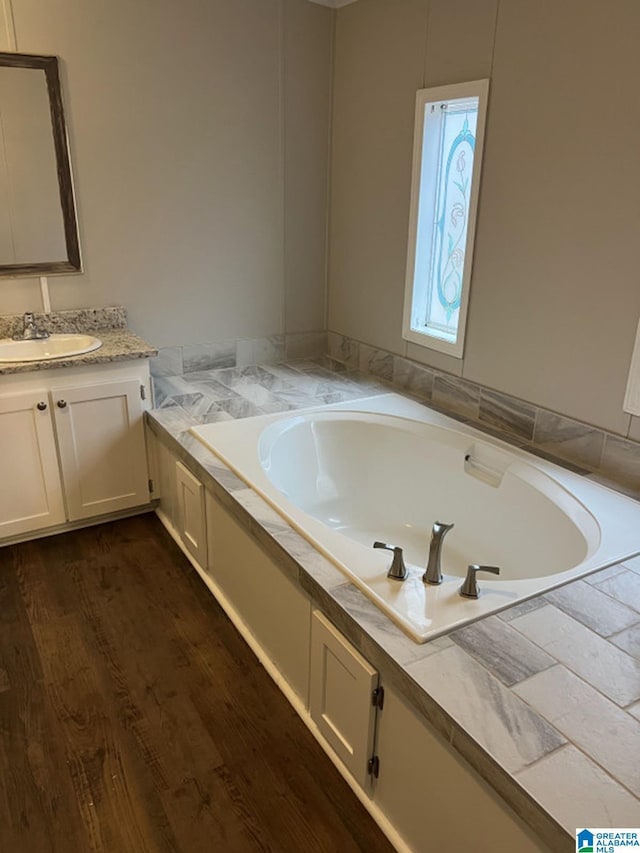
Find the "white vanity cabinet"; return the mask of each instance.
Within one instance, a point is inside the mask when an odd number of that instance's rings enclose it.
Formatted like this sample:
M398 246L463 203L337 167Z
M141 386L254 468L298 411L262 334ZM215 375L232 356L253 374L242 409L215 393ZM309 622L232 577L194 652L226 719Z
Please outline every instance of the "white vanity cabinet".
M0 539L20 535L36 529L48 527L64 523L65 517L61 480L56 453L56 446L48 392L46 388L35 389L0 396Z
M131 364L56 369L0 377L0 539L17 537L63 524L111 514L148 504L150 499L142 413L150 396L147 360Z

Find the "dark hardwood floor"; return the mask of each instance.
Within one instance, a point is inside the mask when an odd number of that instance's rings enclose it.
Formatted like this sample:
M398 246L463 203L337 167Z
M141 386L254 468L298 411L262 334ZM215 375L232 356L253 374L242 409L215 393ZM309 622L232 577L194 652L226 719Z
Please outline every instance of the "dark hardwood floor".
M388 851L392 848L266 673L154 515L148 515L0 549L0 852L5 853L83 853L94 850L109 853L236 851L311 852Z

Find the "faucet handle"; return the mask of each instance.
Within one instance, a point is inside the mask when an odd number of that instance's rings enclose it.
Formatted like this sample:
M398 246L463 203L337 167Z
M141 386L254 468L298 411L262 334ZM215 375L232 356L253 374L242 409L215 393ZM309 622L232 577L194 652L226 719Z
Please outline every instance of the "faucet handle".
M496 575L500 575L500 568L493 566L473 564L468 566L466 578L463 584L460 588L459 592L461 596L478 599L480 592L477 582L476 576L478 571L488 572Z
M403 556L403 548L378 541L373 542L373 548L378 549L385 549L393 552L393 558L391 566L387 574L388 578L401 581L406 579L408 573Z

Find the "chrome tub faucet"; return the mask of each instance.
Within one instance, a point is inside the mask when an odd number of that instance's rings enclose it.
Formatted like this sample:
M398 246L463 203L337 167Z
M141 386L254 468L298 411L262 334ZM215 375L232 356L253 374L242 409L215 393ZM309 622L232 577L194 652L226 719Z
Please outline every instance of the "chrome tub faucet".
M388 578L401 581L405 580L408 574L403 555L403 548L378 541L373 543L373 548L378 549L385 549L393 552L393 557L392 562L387 574Z
M500 568L493 566L474 564L468 566L466 578L459 590L459 594L464 597L477 599L480 595L480 590L477 583L476 576L478 572L487 572L496 575L500 575Z
M432 529L427 566L422 579L424 583L435 584L441 584L443 580L441 568L441 556L443 541L445 536L454 526L454 524L447 524L436 521Z

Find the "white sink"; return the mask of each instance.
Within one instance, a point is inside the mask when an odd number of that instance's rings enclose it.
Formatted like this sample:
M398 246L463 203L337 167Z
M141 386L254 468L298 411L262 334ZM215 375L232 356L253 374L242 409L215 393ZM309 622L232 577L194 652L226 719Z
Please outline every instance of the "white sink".
M90 352L102 346L102 342L98 339L89 335L74 333L76 334L52 334L48 339L19 341L8 339L0 339L0 363L38 361L55 359L78 355Z

